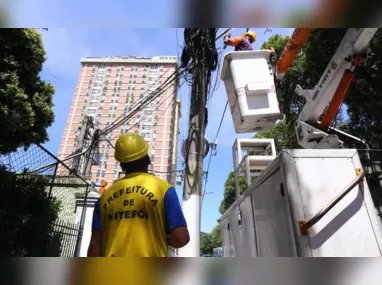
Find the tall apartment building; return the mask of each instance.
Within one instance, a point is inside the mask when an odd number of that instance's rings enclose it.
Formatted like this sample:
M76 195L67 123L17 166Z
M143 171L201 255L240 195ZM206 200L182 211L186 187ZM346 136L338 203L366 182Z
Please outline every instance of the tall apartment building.
M116 56L107 58L89 57L81 59L81 69L61 144L58 157L63 160L74 152L78 143L78 129L86 116L92 116L96 128L103 129L114 124L115 120L124 114L128 114L140 104L145 98L165 81L171 74L177 70L177 57L171 56L162 56L150 58L127 56ZM173 184L175 183L175 175L178 129L178 123L180 116L180 101L176 99L178 82L174 82L168 90L157 99L151 103L132 118L120 125L106 137L114 145L118 137L125 132L136 132L143 136L150 145L150 155L152 163L150 170L155 175ZM121 170L114 158L114 150L107 141L103 140L99 143L100 163L92 167L91 174L91 180L97 183L103 179L111 183L119 177Z

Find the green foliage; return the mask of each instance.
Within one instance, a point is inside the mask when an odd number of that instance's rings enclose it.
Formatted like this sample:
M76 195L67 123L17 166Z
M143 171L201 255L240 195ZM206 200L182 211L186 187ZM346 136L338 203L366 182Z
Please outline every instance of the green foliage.
M212 231L213 232L209 233L201 232L200 237L200 254L203 255L212 255L213 253L213 249L222 246L222 241L220 225L216 225Z
M273 138L275 142L276 151L278 154L281 150L291 148L293 147L293 138L294 126L291 122L280 121L280 122L276 124L273 128L267 131L260 132L255 135L254 138Z
M60 252L61 239L60 235L54 233L54 224L58 218L58 214L62 204L54 197L49 197L46 189L49 184L47 178L37 175L17 174L8 172L4 166L0 166L0 256L59 256Z
M261 49L271 49L273 46L274 50L275 48L276 58L279 58L285 46L288 41L289 37L287 36L283 37L279 34L276 34L269 37L268 41L263 43L261 47Z
M200 235L200 254L203 255L212 255L213 251L213 243L212 245L211 237L209 233L201 232Z
M233 204L236 198L235 182L234 173L233 171L229 173L228 177L225 182L224 187L224 197L220 204L219 211L222 214ZM246 188L247 187L246 182L244 177L240 177L240 193L243 193Z
M27 147L33 143L44 143L49 139L46 130L54 122L53 106L52 99L55 89L52 85L41 80L39 74L46 59L41 35L34 29L0 29L0 114L18 125L21 129L31 137L31 139L24 136L6 124L2 123L0 135L0 154L12 152L22 146Z
M364 64L359 67L356 71L356 76L354 84L351 87L345 100L348 110L349 119L346 123L347 127L347 131L354 135L366 140L371 148L382 148L382 61L382 31L380 28L371 42L367 58Z
M211 237L212 243L214 248L220 247L222 246L222 242L221 229L219 224L213 228L213 229L211 233Z

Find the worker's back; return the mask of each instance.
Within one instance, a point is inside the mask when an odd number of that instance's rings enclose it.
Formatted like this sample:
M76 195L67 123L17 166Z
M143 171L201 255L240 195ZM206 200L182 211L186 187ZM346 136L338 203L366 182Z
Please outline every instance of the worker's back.
M162 180L146 173L130 173L123 178L117 181L101 196L99 205L101 213L102 256L111 257L111 256L134 257L163 257L167 256L166 228L166 224L164 212L164 198L166 193L171 186Z

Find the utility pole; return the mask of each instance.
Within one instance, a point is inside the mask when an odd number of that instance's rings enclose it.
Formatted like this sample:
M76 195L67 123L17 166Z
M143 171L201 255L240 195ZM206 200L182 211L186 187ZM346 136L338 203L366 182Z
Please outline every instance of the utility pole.
M90 175L91 168L93 161L98 145L99 130L95 130L93 123L92 117L88 117L86 116L83 121L81 126L80 133L78 137L78 143L75 151L75 155L78 154L77 156L73 157L72 165L72 169L74 172L79 174L86 178ZM78 155L86 150L86 152L80 155Z
M184 257L199 257L200 253L200 231L201 205L203 172L204 138L207 118L205 112L208 83L212 70L216 68L217 56L215 47L216 29L185 29L185 39L186 45L182 55L182 67L188 66L188 61L192 59L191 69L192 71L192 86L190 110L188 136L186 148L184 185L182 209L185 216L190 234L190 242L184 247L179 250L179 256Z
M90 131L90 142L89 140L90 147L89 151L84 154L85 155L83 172L82 173L85 178L90 177L91 169L94 164L96 160L98 164L98 158L96 158L97 153L98 155L99 149L98 142L99 138L99 134L100 130L92 128L88 131Z
M89 124L89 117L85 116L81 126L80 133L78 137L76 149L74 153L75 154L80 153L83 149L87 131ZM72 169L75 173L79 173L80 171L80 163L82 155L73 158L72 165Z

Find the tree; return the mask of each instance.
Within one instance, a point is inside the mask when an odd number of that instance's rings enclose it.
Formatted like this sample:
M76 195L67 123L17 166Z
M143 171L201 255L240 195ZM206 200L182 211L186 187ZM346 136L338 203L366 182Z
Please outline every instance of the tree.
M47 141L48 137L46 129L53 123L54 119L52 97L55 91L54 87L49 83L42 81L39 76L42 66L46 59L41 35L34 29L0 29L0 118L4 117L18 125L21 130L29 135L29 137L24 136L2 120L0 136L0 154L3 154L15 151L18 147L27 147L34 143L43 143Z
M201 232L200 235L200 254L203 255L212 255L213 251L213 244L211 239L211 235L209 233Z
M285 149L292 148L293 144L293 140L294 126L291 122L280 121L280 122L276 124L273 128L267 131L260 132L255 135L254 138L267 138L274 139L275 143L275 146L277 154L281 152L281 150Z
M371 148L379 149L382 148L382 62L382 31L380 28L371 42L365 63L356 69L356 74L355 81L351 87L345 100L348 110L349 120L345 122L346 131L354 135L366 140Z
M218 223L210 233L201 232L200 237L200 254L203 255L212 255L213 253L213 249L222 246L222 241L220 225Z
M222 245L221 227L220 226L218 223L213 229L211 233L211 241L213 245L213 248L221 247Z
M234 172L233 171L229 173L228 177L225 182L224 187L224 196L219 208L219 212L222 214L233 204L236 198L236 196ZM244 193L243 192L246 188L247 187L246 182L244 177L240 177L240 193Z
M43 176L37 175L31 175L26 173L18 174L7 171L5 166L0 166L0 225L1 229L0 234L0 256L59 256L61 249L61 236L54 231L54 225L57 219L61 206L61 202L54 197L49 197L46 189L49 184L49 180Z

